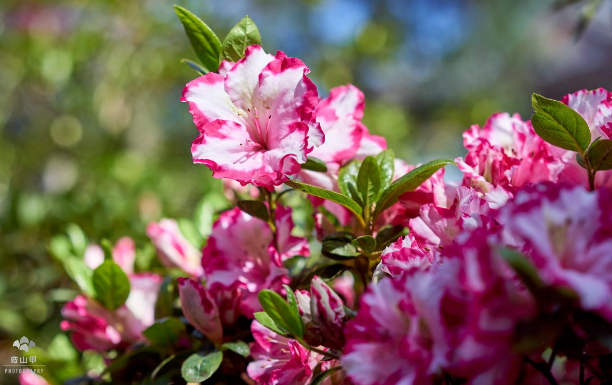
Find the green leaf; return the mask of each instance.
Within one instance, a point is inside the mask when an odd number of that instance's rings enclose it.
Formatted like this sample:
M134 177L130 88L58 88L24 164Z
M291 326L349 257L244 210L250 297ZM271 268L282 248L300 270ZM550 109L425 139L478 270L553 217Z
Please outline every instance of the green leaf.
M376 250L376 239L370 235L365 235L357 238L352 241L352 244L358 247L366 253L370 253Z
M308 194L326 199L337 203L347 208L359 218L361 218L362 210L359 204L349 197L345 195L321 188L300 182L296 181L288 181L284 183L293 188L304 192Z
M222 350L230 350L244 357L248 357L250 354L250 349L248 344L242 341L238 341L234 342L230 342L224 343L221 347Z
M363 201L363 205L362 205L364 212L370 212L370 208L372 204L378 197L380 191L381 181L380 171L378 167L378 164L375 158L371 156L367 156L362 163L357 178L357 189Z
M532 97L532 105L535 113L532 118L532 124L535 131L542 139L551 144L564 149L577 152L582 153L587 149L591 141L591 135L588 125L581 115L563 103L555 100L549 99L534 93Z
M394 162L395 158L394 154L392 150L386 150L377 155L376 159L379 167L381 179L381 190L385 189L392 183L394 175Z
M529 259L519 252L508 248L500 248L499 252L502 257L512 268L516 272L518 276L528 289L533 293L540 291L546 286L539 276L536 268Z
M205 381L213 375L220 366L223 359L223 355L221 351L214 351L207 354L199 352L192 355L183 362L181 369L181 373L184 380L189 383L196 383Z
M322 244L322 254L330 259L339 260L353 259L361 255L360 253L352 242L354 238L350 233L342 232L338 233L332 234L324 238Z
M193 246L199 249L203 246L204 240L203 236L200 234L195 225L191 220L185 218L181 218L177 220L178 227L181 233Z
M268 209L264 202L255 200L243 200L237 202L238 207L243 211L248 214L252 216L260 219L267 222L269 218Z
M187 65L197 73L200 75L205 75L208 71L201 65L200 64L188 59L184 58L180 60L182 64L183 63Z
M175 288L174 279L170 276L166 276L162 282L159 289L157 299L155 305L155 318L158 319L172 316L173 312L173 307L175 296Z
M310 385L318 385L322 384L325 379L334 373L342 369L342 367L341 366L337 366L330 369L320 373L310 382Z
M172 348L176 345L180 338L185 332L185 324L175 317L169 317L158 321L143 331L143 335L149 340L152 346L158 346L166 348Z
M602 139L594 142L588 149L586 153L586 156L593 171L608 170L612 169L612 140L608 139Z
M313 157L308 157L306 162L300 166L303 169L318 172L327 172L327 164L323 161L317 158Z
M111 261L107 260L94 270L93 275L93 286L95 293L95 298L109 310L115 310L123 304L129 295L130 289L130 283L128 277L118 265Z
M278 325L274 321L266 312L255 312L254 315L255 319L262 325L282 336L287 336L288 334L286 331L282 330L282 328Z
M261 45L261 37L258 28L250 17L246 16L236 24L229 32L222 44L222 59L228 60L233 62L237 62L245 55L245 51L248 46L255 44Z
M344 166L339 170L338 181L339 188L342 193L343 194L350 197L356 201L360 201L360 197L357 193L357 178L361 165L361 161L353 161L348 164Z
M87 239L83 231L78 225L72 223L67 226L66 231L76 255L77 256L83 256L88 245Z
M579 153L576 153L576 161L582 168L586 169L586 165L584 161L584 157Z
M386 189L382 193L378 200L373 218L376 219L378 215L398 201L400 195L410 191L413 191L429 178L437 171L441 168L450 164L454 164L453 160L441 159L439 160L435 160L420 166L411 171L394 182Z
M113 261L113 255L114 247L111 241L107 239L102 239L100 243L101 248L103 249L105 262L106 261Z
M221 49L221 43L213 31L199 18L189 11L175 4L174 8L189 38L194 50L204 67L210 71L216 72L219 68Z
M271 290L265 289L258 293L259 302L264 310L275 323L295 337L302 338L304 333L304 326L299 313L295 314L289 304L277 293Z
M381 250L388 245L396 241L406 232L406 228L401 225L388 225L378 230L376 237L377 247L380 251Z
M95 293L94 287L92 281L93 271L89 267L85 265L83 259L70 256L63 261L64 267L67 273L75 282L82 291L89 296L93 297Z

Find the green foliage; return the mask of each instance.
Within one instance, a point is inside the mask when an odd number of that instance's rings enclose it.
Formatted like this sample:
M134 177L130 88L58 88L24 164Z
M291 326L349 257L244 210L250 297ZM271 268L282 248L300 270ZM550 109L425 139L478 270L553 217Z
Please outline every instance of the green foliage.
M156 322L145 330L143 331L143 335L148 339L152 346L157 346L170 349L176 346L180 339L185 333L185 324L175 317L169 317L167 318L161 319Z
M282 329L273 319L269 314L265 312L254 312L254 316L257 321L265 327L271 330L280 335L284 336L288 336L288 332Z
M398 201L400 195L410 191L413 191L441 168L454 162L450 160L441 159L432 161L418 167L396 180L386 189L382 193L377 203L373 218L376 219L378 215Z
M296 338L302 338L304 334L304 324L295 303L295 297L292 298L293 292L287 294L291 297L289 305L277 292L265 289L259 292L258 297L261 306L272 321L283 330L287 331L288 333Z
M373 156L367 156L362 163L357 176L357 189L363 203L363 209L364 213L369 213L372 203L375 202L379 195L381 184L381 176L377 161Z
M107 260L94 270L92 280L95 293L95 299L99 301L105 307L110 310L114 310L121 306L129 296L130 288L130 283L128 277L118 265L111 261Z
M192 355L182 364L181 372L183 379L188 382L193 383L203 382L211 377L217 370L220 366L223 359L223 353L220 351L212 351L214 352L207 353L199 352Z
M326 199L340 204L348 209L352 212L358 217L361 217L362 210L359 204L349 197L345 195L300 182L296 181L289 181L284 183L291 187L304 192L308 194Z
M244 56L246 48L251 45L256 44L261 45L261 37L258 28L249 16L246 16L236 24L229 32L222 44L222 59L237 62Z
M381 181L381 185L380 190L383 191L392 183L394 175L395 167L394 163L395 157L393 150L386 150L379 154L376 158L378 165L380 173Z
M163 281L158 292L157 300L155 306L155 318L158 319L162 318L169 317L173 314L173 306L174 300L176 296L175 288L175 279L170 276L166 276Z
M586 157L588 160L588 162L593 171L609 170L612 169L612 140L608 139L601 139L593 142L586 152Z
M583 154L589 146L591 139L591 135L588 125L581 115L566 105L558 101L544 97L534 93L532 97L532 105L535 112L532 118L532 125L537 134L543 139L549 143L561 148Z
M234 342L229 342L222 344L221 349L222 350L230 350L244 357L248 357L250 354L250 348L248 344L242 341L238 341Z
M353 242L354 238L352 234L345 232L338 233L332 234L324 238L322 244L322 254L330 259L339 260L345 260L359 257L361 254Z
M352 241L353 245L358 247L364 252L368 254L376 250L376 239L370 235L365 235L357 238Z
M260 219L264 221L268 221L269 217L268 210L267 206L262 201L250 200L243 200L237 202L238 207L243 211L248 214L252 216Z
M314 377L310 383L310 385L319 385L323 383L329 376L338 371L342 369L342 367L341 366L337 366L320 373L315 377Z
M323 161L315 157L308 157L306 162L300 166L302 167L300 168L307 170L319 172L326 172L327 170L327 164Z
M182 24L196 54L205 68L209 71L216 72L219 66L221 51L221 43L213 31L200 19L195 15L186 9L175 4L174 8L178 17Z

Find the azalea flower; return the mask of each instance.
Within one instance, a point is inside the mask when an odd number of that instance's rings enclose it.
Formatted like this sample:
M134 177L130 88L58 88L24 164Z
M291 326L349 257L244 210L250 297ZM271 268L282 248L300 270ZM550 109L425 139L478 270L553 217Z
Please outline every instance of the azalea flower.
M79 295L73 300L66 303L61 312L64 319L60 325L63 331L72 331L71 337L75 346L80 350L92 350L103 352L114 349L123 349L140 342L144 341L143 331L155 322L155 305L162 282L162 277L152 273L134 273L135 248L134 243L129 237L123 237L113 247L113 261L118 264L128 276L130 283L130 292L124 304L117 309L112 311L108 310L96 301L84 295ZM104 262L104 253L101 247L91 244L86 250L84 258L85 264L93 270Z
M597 138L608 139L612 139L612 93L602 88L593 90L581 90L563 97L561 101L573 109L581 115L587 123L591 132L592 141ZM562 162L563 166L559 179L560 181L576 185L581 185L587 188L589 187L587 172L577 163L575 152L558 148L554 148L554 155ZM597 172L594 183L595 187L604 186L608 188L612 188L612 171L606 170Z
M230 64L226 63L221 74L209 73L187 84L181 100L189 103L189 108L200 134L192 144L193 162L206 164L212 171L215 178L226 178L235 180L245 185L250 183L270 190L288 180L288 176L299 173L301 164L305 162L309 153L324 142L324 136L313 114L318 101L317 88L306 75L310 70L298 59L288 57L279 50L275 56L265 53L260 46L254 45L246 48L245 57L229 68Z
M573 187L549 184L534 186L519 192L514 200L500 210L498 218L515 237L523 244L521 248L534 263L542 280L547 284L557 287L569 287L577 294L583 309L596 312L612 321L612 259L610 255L612 248L612 212L610 204L612 198L609 191L603 189L593 192L588 192L581 186Z
M516 289L516 285L507 277L507 268L486 242L489 232L482 228L463 234L459 244L445 251L445 257L442 263L393 278L383 279L380 283L370 286L361 300L360 310L354 320L349 322L345 331L347 342L341 362L351 380L359 385L430 384L446 373L469 384L513 384L518 376L522 358L515 353L512 347L517 323L533 314L533 300Z
M562 163L554 156L552 147L541 139L535 132L530 122L523 122L518 114L510 115L506 113L499 113L491 116L482 128L475 124L463 134L464 145L468 152L465 158L456 158L459 169L464 173L463 185L473 187L483 194L496 193L495 200L499 202L495 207L499 207L512 196L517 189L527 184L549 181L556 182L562 169Z
M324 172L316 172L303 169L298 176L301 181L332 191L339 191L337 181L339 169L353 160L362 159L369 155L376 155L383 151L387 148L385 139L381 137L370 134L367 128L361 121L364 112L365 98L362 92L356 87L350 84L332 89L328 97L319 102L315 111L315 119L320 125L326 137L325 143L314 149L310 155L325 162L328 170ZM349 223L352 217L351 213L343 207L335 203L318 198L310 197L315 205L322 205L337 217L341 224L345 225Z
M236 289L241 292L240 312L244 315L251 318L253 313L261 309L257 296L258 292L263 289L270 289L279 292L283 290L282 285L289 282L288 271L283 267L282 262L296 255L308 256L308 242L304 239L290 235L293 225L290 209L279 206L276 210L276 222L277 232L275 237L267 223L251 216L236 208L222 213L213 226L212 233L203 252L202 264L207 286L212 293Z
M162 277L151 273L142 273L129 275L131 288L129 296L124 305L112 311L106 309L96 301L84 295L80 295L65 305L61 312L64 319L60 325L62 330L72 332L71 337L74 344L79 350L91 350L103 352L115 349L123 349L145 340L142 332L154 323L154 308L162 281Z
M261 385L308 385L312 379L315 368L322 361L323 355L308 350L294 340L283 337L261 325L258 321L253 321L251 329L255 342L251 344L251 355L254 360L248 364L247 372L251 378Z
M198 277L202 276L203 272L201 264L202 253L186 239L181 232L176 220L163 218L158 222L151 222L147 227L147 234L154 245L161 262L166 266L171 267L177 267L194 277Z

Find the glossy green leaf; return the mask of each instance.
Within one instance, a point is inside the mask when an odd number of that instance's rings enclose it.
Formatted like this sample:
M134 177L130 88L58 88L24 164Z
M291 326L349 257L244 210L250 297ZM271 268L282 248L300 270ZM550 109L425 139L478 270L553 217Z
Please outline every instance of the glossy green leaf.
M361 165L357 178L357 190L361 197L363 203L362 206L364 211L369 211L372 204L378 197L381 185L381 176L377 161L374 157L369 156L364 159Z
M385 189L392 183L394 175L394 164L395 158L394 154L392 150L386 150L377 155L376 159L379 167L381 179L381 191Z
M105 261L113 261L114 246L110 240L106 239L103 239L100 241L100 245L104 253L104 257Z
M306 162L300 166L303 169L318 172L326 172L327 170L327 164L323 161L317 158L313 157L308 157Z
M361 255L361 254L352 242L354 238L351 233L343 232L332 234L323 239L322 244L322 254L330 259L339 260L353 259Z
M374 215L374 219L376 219L378 215L398 201L400 195L410 191L413 191L429 178L437 171L441 168L450 164L455 164L452 160L441 159L439 160L435 160L420 166L393 182L387 189L383 191L377 203Z
M352 241L352 244L358 247L362 250L367 253L369 253L373 252L376 248L376 239L370 235L365 235L357 238Z
M181 369L181 373L184 380L190 383L196 383L205 381L213 375L220 366L223 359L223 355L221 351L214 351L208 354L201 352L199 352L192 355L183 362Z
M264 310L275 323L295 337L302 338L304 333L304 325L298 311L296 314L284 298L274 291L265 289L259 292L258 297L260 304Z
M586 165L584 161L584 157L580 153L576 153L576 161L582 168L586 169Z
M254 315L255 319L262 325L267 328L275 332L280 335L286 336L289 334L278 325L276 323L266 312L255 312Z
M175 317L170 317L159 320L143 331L143 335L148 339L152 346L158 346L166 348L172 348L177 344L181 336L185 334L185 324Z
M588 125L581 115L565 104L555 100L549 99L534 93L532 97L532 105L535 112L532 118L532 124L535 131L542 139L551 144L564 149L577 152L582 153L587 149L591 141L591 135Z
M267 222L269 218L268 209L263 201L251 200L243 200L237 202L238 207L243 211L248 214L252 216L260 219Z
M602 139L596 141L589 147L587 151L586 156L593 171L608 170L612 169L612 140L608 139Z
M313 379L310 383L310 385L319 385L323 383L329 376L338 371L342 369L342 367L340 366L336 366L328 370L324 371L320 373L315 377Z
M205 75L208 71L201 65L189 59L184 58L180 60L180 61L188 66L200 75Z
M249 16L246 16L236 24L229 32L222 44L222 59L228 60L233 62L237 62L245 55L245 51L248 46L255 44L261 45L261 37L257 26Z
M540 291L545 285L539 276L536 268L528 258L519 252L515 250L507 248L500 248L499 252L501 256L512 268L516 272L518 276L528 289L533 293Z
M361 204L359 195L357 193L357 178L361 165L361 161L353 161L339 169L338 182L339 188L342 194L348 196L357 201Z
M381 250L388 245L396 241L407 231L405 227L400 225L387 225L378 230L376 237L377 247L380 251Z
M191 220L185 218L181 218L177 220L178 227L181 233L193 246L200 250L203 245L204 241L203 237L197 229L195 225Z
M175 5L174 8L182 24L196 54L205 68L211 71L216 72L219 68L221 49L221 43L213 31L199 18L185 8Z
M300 182L296 181L288 181L284 183L293 188L304 192L308 194L326 199L337 203L345 207L355 214L356 216L360 217L362 212L360 205L348 196L335 192Z
M86 266L82 258L78 258L73 256L68 256L63 262L64 267L67 273L84 293L92 297L95 295L95 292L92 280L93 274L93 270Z
M128 277L118 265L111 261L107 260L94 270L92 280L95 293L95 298L109 310L114 310L123 305L129 294L130 290L130 283Z
M250 349L248 344L242 341L238 341L234 342L230 342L224 343L221 347L222 350L230 350L244 357L248 357L250 354Z
M76 256L83 256L88 245L87 239L82 229L77 225L72 223L67 226L66 232L69 238Z

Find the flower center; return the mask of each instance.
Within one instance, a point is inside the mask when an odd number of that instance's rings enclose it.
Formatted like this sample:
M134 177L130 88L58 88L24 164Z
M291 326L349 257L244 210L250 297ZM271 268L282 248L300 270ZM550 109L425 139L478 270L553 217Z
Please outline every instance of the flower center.
M252 109L247 109L248 114L251 119L251 123L248 125L247 129L252 140L256 143L260 145L264 151L268 151L268 143L269 139L268 136L269 132L268 130L272 116L268 113L263 125L260 119L261 117L259 108L255 107ZM266 113L268 110L266 107Z

